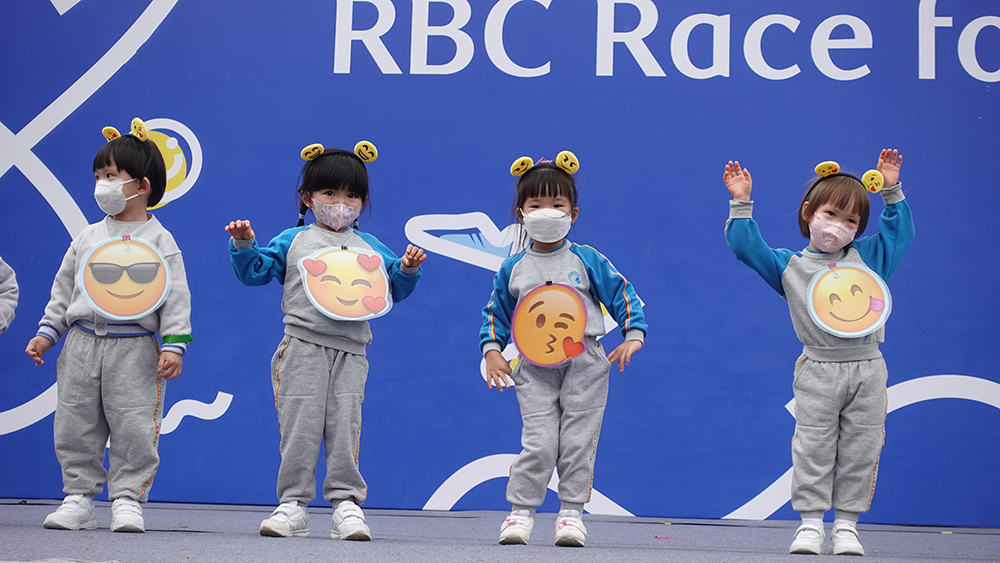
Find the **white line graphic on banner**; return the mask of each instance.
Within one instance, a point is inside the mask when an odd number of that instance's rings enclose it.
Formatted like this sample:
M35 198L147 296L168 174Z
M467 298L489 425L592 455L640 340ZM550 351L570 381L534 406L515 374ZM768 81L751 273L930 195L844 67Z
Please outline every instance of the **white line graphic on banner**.
M959 399L980 402L1000 409L1000 384L986 379L960 375L934 375L908 380L889 387L887 391L888 399L887 414L912 404L937 399ZM792 468L789 468L784 474L747 503L722 518L730 519L764 520L775 512L791 499ZM794 416L794 398L784 406Z
M14 166L32 183L56 214L72 238L89 224L79 207L59 180L32 151L35 146L105 84L138 50L153 34L176 4L178 0L153 0L116 43L88 70L15 135L0 121L0 178ZM14 408L0 412L0 435L12 433L35 423L54 412L57 401L57 384L53 383L50 387L32 399ZM202 154L200 144L192 131L181 123L171 119L157 118L146 121L150 129L169 129L178 133L186 142L192 155L191 169L179 185L165 194L163 204L176 199L188 191L197 179L201 168ZM52 0L52 4L61 16L73 8L80 0ZM212 419L217 418L228 408L232 396L226 393L218 392L226 397L222 411L194 409L198 412L213 413ZM177 140L171 137L166 139L167 148L177 148ZM168 166L176 172L176 157ZM223 405L218 396L212 406Z

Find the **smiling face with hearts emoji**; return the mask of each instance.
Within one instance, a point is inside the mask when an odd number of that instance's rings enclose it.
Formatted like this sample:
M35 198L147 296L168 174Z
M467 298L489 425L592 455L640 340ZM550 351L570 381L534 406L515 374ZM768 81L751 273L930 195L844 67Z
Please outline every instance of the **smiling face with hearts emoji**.
M390 283L380 254L352 249L327 248L299 260L298 267L304 281L303 286L311 303L325 316L338 320L365 320L385 315L391 308Z
M513 336L514 342L522 358L534 364L549 367L559 365L583 353L584 349L583 337L586 324L586 310L579 294L574 288L560 284L547 284L534 289L519 301L513 317Z

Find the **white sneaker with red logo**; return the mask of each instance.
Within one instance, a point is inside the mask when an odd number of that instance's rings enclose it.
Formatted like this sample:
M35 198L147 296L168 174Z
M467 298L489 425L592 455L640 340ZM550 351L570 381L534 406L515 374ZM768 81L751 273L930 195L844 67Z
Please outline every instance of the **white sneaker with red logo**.
M527 510L513 510L506 518L501 526L499 539L498 543L504 545L527 544L532 532L534 523L532 514Z
M575 510L562 510L559 514L556 520L555 533L555 545L565 547L581 547L585 546L586 529L582 521L581 514Z

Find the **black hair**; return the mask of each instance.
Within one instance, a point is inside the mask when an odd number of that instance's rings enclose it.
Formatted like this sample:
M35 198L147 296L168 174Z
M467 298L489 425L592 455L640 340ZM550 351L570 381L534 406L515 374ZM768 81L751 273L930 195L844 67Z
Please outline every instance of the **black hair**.
M515 205L513 211L516 220L517 210L521 208L529 198L540 197L552 197L565 196L570 202L570 215L577 206L578 194L574 177L551 162L544 162L535 165L521 176L517 183ZM519 246L526 247L527 243L526 233L522 227Z
M128 134L113 140L101 147L94 159L93 168L95 172L100 168L111 165L116 166L119 171L125 171L133 178L137 179L148 178L150 190L146 206L148 208L155 207L161 200L166 190L166 170L164 161L160 150L152 140L143 141L132 135Z
M820 207L828 203L837 208L849 210L857 214L859 219L855 238L864 232L869 218L870 206L867 190L858 178L851 174L845 173L837 173L814 180L804 195L798 211L798 222L801 234L806 238L810 238L809 223L803 216L803 209L808 201L808 210L810 216Z
M369 182L367 169L363 161L352 152L346 150L334 148L326 148L322 154L314 159L305 163L300 174L301 181L298 190L300 208L298 226L304 225L305 217L308 206L302 201L302 197L317 191L327 189L338 190L344 188L361 198L363 207L368 205L369 195ZM357 220L353 226L357 229Z

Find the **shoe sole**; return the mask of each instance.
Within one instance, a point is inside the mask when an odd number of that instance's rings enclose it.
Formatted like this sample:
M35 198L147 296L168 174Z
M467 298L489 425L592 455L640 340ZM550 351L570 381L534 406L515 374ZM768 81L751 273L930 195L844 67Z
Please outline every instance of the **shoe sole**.
M497 544L504 545L527 545L527 540L523 538L517 537L508 537L504 538L500 538Z
M859 551L854 549L847 548L839 550L835 549L831 552L835 555L865 556L863 549Z
M821 551L816 551L810 548L806 547L801 547L797 548L789 548L789 554L795 554L816 555L821 555Z
M97 527L96 519L92 521L86 522L77 527L67 526L59 522L45 521L42 526L47 529L76 531L77 530L95 530Z
M339 539L345 541L371 541L371 534L363 531L357 531L344 535L331 533L331 539Z
M144 533L145 531L144 527L139 527L131 525L122 525L122 526L111 528L111 532L136 533Z
M563 547L584 547L585 543L582 539L574 537L563 537L561 538L557 538L554 543L556 546Z
M267 537L305 537L309 535L309 530L295 531L288 533L284 533L268 526L261 526L259 530L260 535Z

